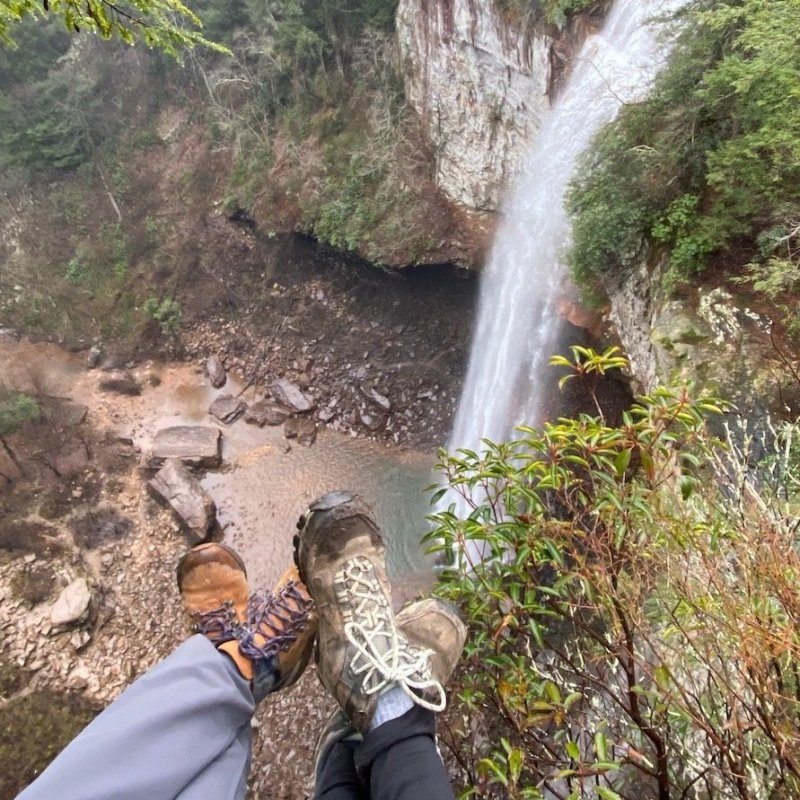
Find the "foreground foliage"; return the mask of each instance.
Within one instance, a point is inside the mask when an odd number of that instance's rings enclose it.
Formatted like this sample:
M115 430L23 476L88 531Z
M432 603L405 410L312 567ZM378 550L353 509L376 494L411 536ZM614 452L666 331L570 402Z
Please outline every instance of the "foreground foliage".
M204 39L200 31L202 24L198 16L180 0L129 0L125 2L112 2L106 0L16 0L0 0L0 43L15 46L14 29L20 21L30 18L40 18L51 14L60 18L66 29L71 32L92 31L105 39L116 38L130 45L140 42L175 56L184 48L199 44L218 50L225 49Z
M538 429L522 429L518 442L486 444L485 452L460 451L440 460L448 491L460 501L434 515L433 547L448 554L455 566L445 572L441 593L460 604L470 625L460 695L461 724L451 743L467 777L466 796L589 798L779 798L800 796L800 611L797 503L800 480L796 426L772 431L768 456L755 471L748 437L735 437L725 446L708 432L707 418L721 419L719 402L681 390L662 389L637 399L619 426L609 426L601 416L559 420ZM578 375L591 376L619 364L617 354L574 349L574 360L555 359Z
M571 265L580 282L591 285L600 276L619 280L648 243L666 247L670 253L669 284L689 280L715 259L741 267L752 257L768 271L775 256L786 266L785 242L800 221L800 103L800 0L722 0L691 0L682 16L680 34L671 61L646 103L625 107L616 122L603 131L585 161L568 200L575 223ZM797 270L796 254L788 261Z

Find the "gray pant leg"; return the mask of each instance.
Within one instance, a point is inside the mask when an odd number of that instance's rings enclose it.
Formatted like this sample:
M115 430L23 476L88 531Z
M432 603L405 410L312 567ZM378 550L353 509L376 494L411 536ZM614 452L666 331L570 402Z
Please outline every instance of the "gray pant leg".
M241 727L236 739L190 783L181 791L175 800L242 800L245 796L247 786L246 782L251 752L251 732L249 724Z
M17 800L145 800L175 800L185 789L193 799L191 784L239 787L231 797L242 797L250 750L250 721L255 705L249 683L241 677L231 661L216 650L206 638L198 635L187 640L172 654L141 677L75 738L34 783L24 790Z

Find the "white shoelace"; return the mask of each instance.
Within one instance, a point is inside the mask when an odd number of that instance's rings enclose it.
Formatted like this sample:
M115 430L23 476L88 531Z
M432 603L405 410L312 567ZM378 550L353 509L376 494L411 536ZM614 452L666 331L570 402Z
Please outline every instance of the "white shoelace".
M416 704L436 712L443 710L447 702L443 687L431 674L430 661L433 650L413 647L398 632L388 609L376 597L376 586L369 576L373 568L367 560L353 559L343 571L342 577L349 596L359 600L352 619L344 624L344 634L357 652L351 662L351 670L356 675L364 675L362 684L365 695L377 694L389 686L396 685ZM437 697L432 701L417 693L432 691Z

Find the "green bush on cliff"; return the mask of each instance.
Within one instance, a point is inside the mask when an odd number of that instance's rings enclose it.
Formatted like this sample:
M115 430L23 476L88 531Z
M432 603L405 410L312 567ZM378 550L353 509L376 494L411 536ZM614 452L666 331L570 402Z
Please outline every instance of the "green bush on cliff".
M733 263L747 263L734 252L745 242L753 242L761 232L800 217L800 102L800 0L777 0L768 4L755 0L728 0L716 3L694 0L683 14L681 32L669 64L647 102L623 108L618 120L601 132L569 194L568 205L574 219L574 238L569 261L578 280L585 284L602 275L624 272L648 241L667 247L671 255L670 282L685 280L703 270L715 255L733 251Z
M471 629L460 672L458 717L464 718L450 738L467 782L464 796L528 798L554 797L615 799L701 797L708 800L793 797L800 794L800 635L798 631L800 562L795 522L800 498L800 427L772 430L757 474L753 467L753 443L743 434L723 445L708 432L707 417L719 415L719 403L685 389L661 389L637 399L617 427L598 417L563 418L540 429L522 428L519 441L486 445L486 452L459 451L440 460L447 487L461 496L468 511L445 510L432 515L437 527L429 538L457 564L444 573L440 592L461 606ZM555 359L578 376L619 365L616 354L575 349L573 360Z

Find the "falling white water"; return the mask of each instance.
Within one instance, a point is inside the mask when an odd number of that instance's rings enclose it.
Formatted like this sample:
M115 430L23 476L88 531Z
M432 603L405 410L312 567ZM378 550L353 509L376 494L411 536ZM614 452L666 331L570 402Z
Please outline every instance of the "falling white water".
M450 443L451 452L458 448L479 449L482 437L498 441L508 438L518 424L539 424L542 399L542 378L557 341L560 325L555 306L566 280L562 258L569 236L569 224L563 205L564 192L575 170L578 157L603 125L611 121L622 104L642 99L666 57L670 44L660 36L658 20L683 5L679 0L617 0L601 32L592 37L580 51L567 86L546 119L504 211L504 216L482 278L477 326L472 345L469 368Z

